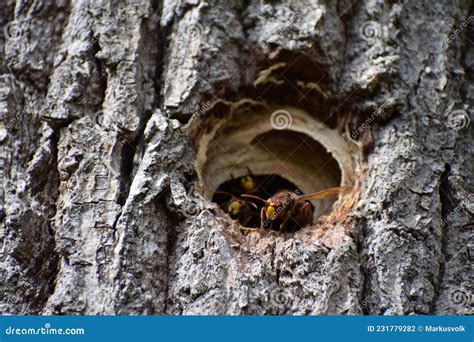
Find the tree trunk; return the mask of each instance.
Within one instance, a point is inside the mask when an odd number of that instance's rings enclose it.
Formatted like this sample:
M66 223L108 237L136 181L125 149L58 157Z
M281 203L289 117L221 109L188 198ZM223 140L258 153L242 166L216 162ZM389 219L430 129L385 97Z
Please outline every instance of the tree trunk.
M1 0L0 23L3 29L0 88L0 274L0 312L4 314L367 314L473 314L472 275L474 194L471 120L474 95L474 19L471 1L305 1L137 0L123 1L55 0ZM245 174L248 141L233 140L258 131L273 139L266 147L260 140L248 164L256 174L270 174L265 165L280 165L277 173L308 191L339 184L351 186L352 191L335 202L331 212L295 233L243 229L212 202L212 193L225 180ZM293 144L299 135L314 142L312 156L298 148L286 159L273 154ZM280 111L291 121L282 130L271 121L269 113ZM322 162L328 152L333 169L319 173L311 162ZM234 127L253 123L233 136ZM309 179L290 178L297 172ZM320 131L308 130L313 123Z

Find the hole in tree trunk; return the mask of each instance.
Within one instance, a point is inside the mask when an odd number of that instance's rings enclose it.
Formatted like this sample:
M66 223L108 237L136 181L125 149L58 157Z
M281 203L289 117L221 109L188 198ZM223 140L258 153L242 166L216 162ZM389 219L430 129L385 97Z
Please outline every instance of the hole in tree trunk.
M260 212L265 203L254 198L241 198L242 194L254 195L266 200L281 190L288 190L299 195L313 193L339 186L351 186L353 177L353 157L348 142L335 130L331 129L321 121L302 110L292 107L277 107L260 103L241 103L231 104L227 115L210 115L197 126L192 128L197 150L197 162L196 166L201 190L204 196L218 204L225 213L245 227L260 227ZM337 198L320 200L311 200L310 222L306 221L306 225L313 224L320 215L330 213ZM291 226L286 230L294 231L299 229L298 225ZM240 201L245 207L239 207L235 200ZM253 187L244 187L254 182Z

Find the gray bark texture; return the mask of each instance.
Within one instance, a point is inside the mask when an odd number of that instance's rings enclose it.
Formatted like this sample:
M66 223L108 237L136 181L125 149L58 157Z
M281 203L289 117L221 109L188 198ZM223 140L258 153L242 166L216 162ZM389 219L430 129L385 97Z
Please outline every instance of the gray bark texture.
M0 0L0 185L0 313L5 314L133 315L156 314L179 315L344 315L473 314L474 157L472 152L474 95L474 11L470 0L405 0L242 0ZM208 183L228 179L231 174L209 173L206 165L237 165L246 156L230 144L219 154L207 146L233 138L223 130L215 140L206 140L216 127L260 118L261 108L299 108L324 124L349 147L344 153L351 156L349 171L343 169L343 183L352 187L351 193L335 203L332 212L294 234L243 229L210 200ZM297 170L311 158L273 158L272 162ZM292 136L276 129L269 137L283 133L281 146L290 146ZM316 169L308 177L319 177ZM294 114L294 128L300 123Z

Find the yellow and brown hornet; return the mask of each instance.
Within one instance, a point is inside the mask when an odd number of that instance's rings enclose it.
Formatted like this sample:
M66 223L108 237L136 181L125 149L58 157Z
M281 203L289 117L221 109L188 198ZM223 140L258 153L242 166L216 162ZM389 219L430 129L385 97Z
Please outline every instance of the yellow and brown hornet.
M347 192L352 189L349 187L336 187L323 190L318 192L305 195L298 195L293 192L287 191L281 191L266 200L257 196L244 194L241 197L263 201L265 204L260 213L260 228L265 229L273 229L277 228L281 232L286 232L288 223L291 223L300 228L304 227L312 223L313 214L313 210L309 200L325 199L338 196L342 192Z

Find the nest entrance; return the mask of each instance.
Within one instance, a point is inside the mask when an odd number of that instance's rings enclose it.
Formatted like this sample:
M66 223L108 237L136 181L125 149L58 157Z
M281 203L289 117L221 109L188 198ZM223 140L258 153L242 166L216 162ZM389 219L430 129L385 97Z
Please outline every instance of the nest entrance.
M197 160L196 169L198 174L200 186L204 196L218 204L225 212L229 213L228 203L232 197L246 192L241 189L242 179L248 176L253 177L256 184L263 183L257 196L267 199L280 190L297 191L301 194L309 194L333 187L351 185L353 161L349 146L346 141L337 131L330 128L318 119L299 109L291 107L277 108L265 104L251 105L237 105L231 108L228 114L208 117L198 128L194 135L197 148ZM311 201L313 212L313 223L319 215L330 212L335 199ZM244 227L259 227L259 215L246 220L233 215ZM282 112L287 120L283 127L277 119ZM257 208L251 207L258 212L262 206L260 202Z

